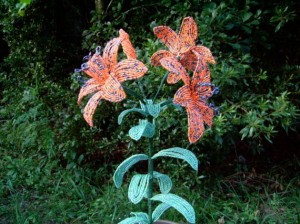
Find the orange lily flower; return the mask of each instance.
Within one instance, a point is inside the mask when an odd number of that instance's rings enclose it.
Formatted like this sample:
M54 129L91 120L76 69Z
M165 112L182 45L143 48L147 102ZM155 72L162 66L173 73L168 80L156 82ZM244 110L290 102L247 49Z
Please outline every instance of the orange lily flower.
M178 90L175 94L173 102L186 108L187 113L188 117L188 136L190 143L194 143L199 140L202 136L205 128L204 125L205 124L211 127L214 111L207 103L207 99L213 95L214 91L210 82L210 75L208 67L206 63L203 63L201 56L198 52L194 52L198 58L198 62L191 80Z
M96 49L96 53L88 60L88 62L83 64L81 70L91 77L80 90L78 100L78 104L81 104L82 98L92 93L96 92L89 100L84 109L84 118L90 126L94 126L92 121L95 110L102 99L112 102L119 102L126 98L126 95L121 83L125 81L140 78L148 71L147 67L141 62L135 59L136 55L129 38L128 34L124 31L120 29L120 37L110 40L104 49L102 57L100 54L99 48ZM124 47L123 49L128 58L117 63L117 57L118 49L120 44Z
M160 50L152 55L151 60L152 65L157 66L162 66L170 72L168 77L167 82L171 84L176 83L181 79L184 79L181 75L174 73L174 67L179 67L181 63L181 65L185 68L191 71L194 71L197 65L198 57L192 52L197 52L201 57L204 62L208 63L215 64L215 61L209 48L202 46L196 46L195 42L197 38L197 25L192 17L185 17L182 22L180 30L178 34L169 27L167 26L159 26L154 28L154 33L169 49L169 51L165 50ZM163 61L160 59L165 59Z

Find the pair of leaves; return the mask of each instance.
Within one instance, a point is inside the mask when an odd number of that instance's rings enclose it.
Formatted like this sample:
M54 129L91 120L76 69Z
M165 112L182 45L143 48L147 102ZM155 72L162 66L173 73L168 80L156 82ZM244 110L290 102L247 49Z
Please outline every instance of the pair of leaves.
M151 200L156 201L160 201L161 203L155 209L152 214L152 218L153 222L157 221L163 213L167 210L172 207L176 209L177 211L183 215L188 222L189 223L194 224L195 222L195 212L193 208L187 201L180 197L176 195L172 194L158 194L151 198ZM149 219L147 213L137 212L135 213L130 213L134 216L132 217L126 218L126 219L118 223L121 224L131 224L135 223L144 224L149 224Z
M148 196L148 192L149 188L148 187L150 179L151 178L149 174L135 174L131 180L128 191L128 197L131 202L135 204L139 203L143 198ZM172 182L169 176L166 175L158 172L153 172L153 179L157 179L161 193L165 194L170 192L170 191L172 187Z
M135 108L129 109L122 111L120 115L118 117L118 124L120 125L123 121L124 117L130 113L135 112L139 113L145 117L149 116L149 115L155 118L157 118L161 110L162 109L161 104L153 104L153 101L151 100L146 100L146 104L140 102L141 108Z
M193 208L187 201L180 197L176 195L172 194L168 193L170 194L158 194L150 199L154 201L158 201L163 202L157 206L153 212L152 217L153 221L157 221L163 213L167 210L172 207L176 209L177 211L183 215L188 222L189 223L194 224L195 222L195 212Z
M137 108L128 109L123 111L118 117L118 123L120 124L122 123L125 116L130 113L135 112L139 113L145 117L151 116L155 118L158 117L159 114L161 110L173 102L170 100L166 100L158 104L153 104L153 100L146 100L145 104L141 102L140 101L141 107L141 109ZM139 125L137 125L133 127L129 130L129 136L133 139L137 141L142 137L145 137L150 138L154 136L155 132L155 128L154 124L150 123L148 120L144 119L139 121Z
M155 159L159 157L164 157L164 156L181 159L185 161L189 164L190 164L193 169L197 171L198 169L198 161L195 155L190 151L186 149L177 147L166 149L165 149L153 155L151 159ZM143 154L137 154L128 158L121 163L118 167L114 174L113 179L116 186L118 188L121 186L125 173L134 165L140 161L147 160L150 158L147 155ZM159 182L162 177L156 172L154 172L154 174L158 180ZM163 192L162 189L161 192Z
M146 104L143 104L141 101L140 103L142 110L146 112L148 114L155 118L157 118L162 108L160 104L153 104L153 101L151 100L146 100Z
M117 224L149 224L149 219L147 214L142 212L133 212L130 214L134 216L132 217L127 218Z
M155 126L147 120L140 120L139 123L139 125L132 127L129 131L129 136L134 140L138 141L142 136L145 137L150 138L154 136L155 130Z

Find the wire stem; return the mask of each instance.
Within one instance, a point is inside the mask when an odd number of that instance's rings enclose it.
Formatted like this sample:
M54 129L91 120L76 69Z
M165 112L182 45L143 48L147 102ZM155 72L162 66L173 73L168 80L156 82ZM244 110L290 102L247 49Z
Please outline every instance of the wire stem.
M153 224L152 214L153 212L152 203L151 199L153 196L153 169L154 171L153 164L153 159L151 158L153 154L154 148L154 142L153 137L151 138L149 138L149 142L148 157L148 173L149 177L148 194L148 210L149 224Z
M145 100L144 99L141 95L137 93L133 90L125 86L122 86L126 92L128 94L133 96L137 98L145 104Z
M161 81L160 86L159 86L157 91L153 99L153 101L154 103L157 98L160 92L165 81L166 80L169 73L170 72L166 72L165 75L164 75L162 80Z

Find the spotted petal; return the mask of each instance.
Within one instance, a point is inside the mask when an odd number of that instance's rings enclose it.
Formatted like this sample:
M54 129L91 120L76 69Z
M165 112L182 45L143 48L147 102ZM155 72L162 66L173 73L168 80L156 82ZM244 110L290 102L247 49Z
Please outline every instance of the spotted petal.
M202 136L204 132L204 125L202 116L201 112L196 105L190 103L186 109L188 117L188 136L190 143L194 143L198 141Z
M186 52L181 55L181 57L180 61L183 66L187 69L191 71L194 71L197 65L198 58L197 57L192 50L190 50Z
M119 102L126 98L126 95L123 89L123 88L118 80L112 76L111 76L106 80L105 84L102 89L102 98L111 102Z
M187 51L192 47L195 45L195 41L197 38L197 25L193 19L192 17L185 17L182 22L181 28L179 33L180 49L180 53L183 53Z
M178 36L170 27L164 26L159 26L154 28L154 33L161 41L163 43L167 46L172 53L176 55L178 54L179 40Z
M195 51L199 53L204 61L209 63L214 64L216 63L214 58L209 48L208 48L204 46L196 46L192 49Z
M94 79L89 79L82 87L80 90L80 92L78 98L78 103L80 106L83 97L84 97L89 94L97 91L100 90L102 85Z
M154 66L159 66L161 65L160 60L163 58L169 57L173 57L174 56L171 52L164 50L160 50L156 52L152 55L151 60L151 64Z
M213 109L209 107L209 106L202 102L196 102L198 110L201 112L201 115L204 123L209 126L211 127L212 125L213 117L214 113Z
M121 39L119 38L115 38L108 42L104 49L103 54L103 58L107 66L109 71L112 71L116 65L117 63L117 55L119 46L121 42Z
M93 120L92 122L93 116L97 107L99 103L102 98L102 93L103 92L99 91L90 98L84 109L84 113L83 114L84 118L88 124L92 127L93 125Z
M176 58L172 57L166 57L168 58L163 58L160 60L161 64L164 68L172 73L173 73L177 75L172 75L172 78L168 78L170 84L171 83L177 83L181 78L185 84L188 84L190 80L189 76L186 70Z
M120 29L119 32L119 36L121 40L121 44L124 52L126 54L127 58L134 59L136 59L136 53L134 48L130 40L128 33L127 33L122 29Z
M88 62L82 65L82 70L88 75L93 78L97 80L98 82L103 84L106 79L108 75L108 72L107 67L103 58L97 53L95 53L89 60Z
M125 82L123 81L135 79L142 77L147 71L148 70L146 66L141 62L135 59L126 59L118 63L115 69L115 78L120 82Z
M189 85L185 85L178 89L174 96L174 101L173 99L174 104L180 105L184 107L187 107L190 102L191 104L191 92L190 87Z

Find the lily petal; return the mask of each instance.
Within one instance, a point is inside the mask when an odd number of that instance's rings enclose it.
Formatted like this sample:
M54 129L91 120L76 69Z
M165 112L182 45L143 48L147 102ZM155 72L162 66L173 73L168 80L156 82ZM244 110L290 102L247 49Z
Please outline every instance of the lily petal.
M121 40L121 44L124 52L126 54L127 58L134 59L136 59L137 55L136 57L136 52L130 40L128 33L127 33L122 29L120 29L119 32L119 36Z
M197 25L192 17L185 17L182 22L182 24L179 33L180 51L180 53L183 53L187 51L192 47L195 46L195 41L197 38L198 32Z
M172 57L165 57L167 58L163 58L160 60L161 64L164 68L172 73L177 74L175 75L172 74L172 76L171 78L167 78L172 82L170 83L177 83L181 78L185 84L189 84L190 80L190 78L186 70L176 58ZM175 76L177 75L177 77Z
M152 65L155 66L159 66L161 65L160 60L163 58L167 57L171 57L175 56L170 52L165 50L160 50L156 52L152 55L152 56L150 60Z
M175 84L181 79L180 75L179 75L176 73L170 72L168 75L167 79L167 83L170 84Z
M126 95L123 89L123 88L118 80L112 76L110 76L106 81L102 89L102 98L111 102L119 102L126 98Z
M194 143L198 141L202 136L204 132L204 125L202 116L201 111L200 112L196 105L192 104L190 104L186 109L188 117L188 136L190 143Z
M209 107L209 106L202 102L197 102L196 104L198 109L201 113L202 118L204 123L210 127L212 126L214 112L212 108Z
M104 49L103 54L103 58L107 66L109 71L112 71L116 65L117 63L117 55L119 46L121 42L121 39L119 38L115 38L113 39L107 43Z
M173 54L178 55L179 41L178 35L169 27L165 26L158 26L153 29L154 33L161 41L161 42L165 44Z
M78 98L78 103L80 106L83 97L87 96L89 94L100 90L102 85L94 79L89 79L82 87L80 90L80 92Z
M192 50L188 50L190 51L187 51L181 55L181 57L180 61L183 66L187 69L194 72L195 69L197 65L198 59L194 52Z
M180 87L175 94L173 100L174 104L180 105L184 107L187 107L189 103L190 104L192 99L191 98L191 92L190 87L189 85L185 85L181 87Z
M120 82L125 82L123 81L135 79L142 77L148 70L146 66L141 62L137 60L133 59L126 59L118 63L115 69L115 78Z
M93 125L93 116L97 107L99 103L102 98L102 93L103 92L99 91L90 98L84 109L84 113L83 114L84 118L88 124L92 127Z
M204 46L198 45L200 46L196 46L192 49L195 51L199 53L204 61L212 64L215 64L216 62L209 48L208 48Z
M98 53L95 53L88 62L82 65L83 68L82 69L86 74L95 79L100 83L104 83L105 79L106 80L108 73L107 67L104 60L103 59Z

